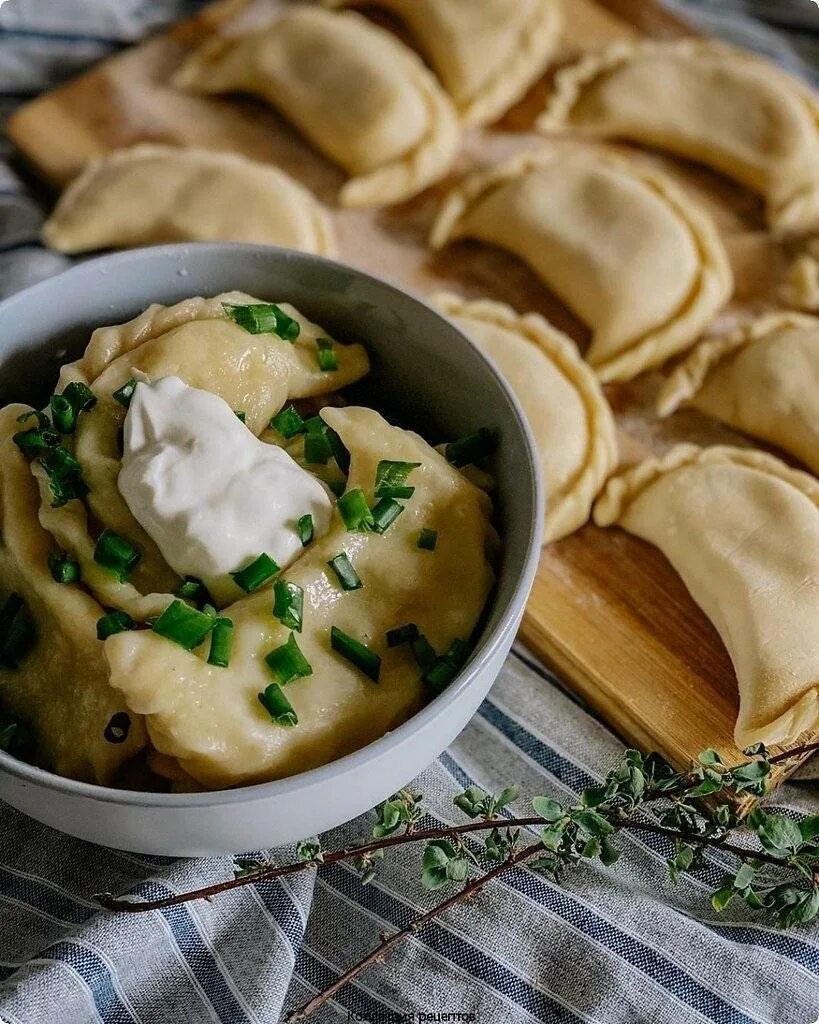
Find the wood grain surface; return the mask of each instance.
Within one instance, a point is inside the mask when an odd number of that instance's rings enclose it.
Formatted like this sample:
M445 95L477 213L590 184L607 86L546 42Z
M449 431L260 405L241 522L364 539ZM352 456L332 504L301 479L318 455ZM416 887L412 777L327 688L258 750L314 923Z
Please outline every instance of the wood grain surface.
M521 632L526 643L558 672L627 741L662 753L681 766L706 747L718 749L728 764L742 759L731 738L738 704L734 671L718 635L659 551L618 529L602 530L590 525L544 552ZM55 187L69 181L90 157L144 140L231 150L280 165L332 207L342 176L273 111L253 99L187 96L169 87L168 80L190 48L215 31L235 33L272 17L279 0L227 0L204 10L200 15L106 61L79 78L23 107L9 122L8 133L28 162ZM467 131L462 152L448 180L409 203L379 211L334 211L342 259L423 295L442 289L503 300L522 311L539 310L584 346L588 339L583 326L511 255L464 241L433 257L426 248L426 236L441 196L464 172L545 143L531 128L550 86L549 74L496 127ZM764 305L786 256L765 232L759 200L704 169L649 154L638 155L680 180L716 217L738 278L737 301L723 319ZM661 377L652 373L634 384L610 386L606 391L617 415L623 462L630 462L679 442L749 444L748 440L690 410L661 423L650 411ZM683 23L652 0L571 0L557 65L614 40L639 37L675 38L689 31ZM551 144L573 146L581 143L557 138Z

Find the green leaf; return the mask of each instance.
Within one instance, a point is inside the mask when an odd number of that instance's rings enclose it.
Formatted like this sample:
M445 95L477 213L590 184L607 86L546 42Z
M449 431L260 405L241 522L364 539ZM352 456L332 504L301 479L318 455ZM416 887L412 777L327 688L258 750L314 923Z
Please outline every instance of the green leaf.
M421 880L421 884L424 889L433 891L441 888L447 884L449 880L445 869L440 868L422 869Z
M722 790L722 780L717 781L712 779L704 779L701 783L689 790L687 795L691 798L695 798L709 796Z
M767 756L767 748L765 744L760 742L747 747L743 749L743 753L747 756Z
M471 786L462 793L457 795L454 799L454 804L457 807L470 818L475 818L479 816L483 813L486 804L487 794L477 786Z
M602 845L600 840L596 837L591 837L585 844L582 849L581 854L582 857L591 859L596 857L602 852Z
M520 787L516 785L505 787L495 800L495 809L499 810L507 806L518 798L520 791Z
M425 847L422 857L422 866L426 868L445 868L451 859L456 856L456 850L452 843L447 840L440 839L428 842Z
M571 817L578 825L583 830L592 836L599 837L610 834L614 832L614 826L605 818L594 810L587 809L587 810L572 811Z
M532 801L532 805L537 815L550 823L558 821L565 816L565 811L562 805L554 799L542 796L535 796Z
M796 852L802 844L803 840L799 825L791 819L781 815L768 815L762 825L756 830L760 841L765 848L774 852L787 853Z
M756 874L756 870L750 863L743 863L735 875L733 883L734 888L738 890L744 890L748 888L752 882Z
M804 817L798 824L803 841L807 842L819 836L819 815Z
M726 885L715 891L711 898L711 904L714 910L719 913L725 910L735 895L735 891L733 885Z
M556 851L560 848L565 832L562 826L555 826L543 829L540 836L541 841L546 849L552 851Z
M701 765L712 766L718 764L722 764L722 760L716 750L710 749L705 749L698 756L698 760Z
M465 881L468 876L469 870L469 861L463 857L456 857L449 861L446 868L446 873L447 877L450 881L461 882Z
M606 787L599 786L597 787L591 787L582 791L580 795L580 804L585 807L596 807L606 800L608 795Z
M694 862L695 849L689 845L680 845L675 854L668 862L669 874L671 881L676 883L681 872L688 870Z
M607 835L601 838L601 845L600 860L606 866L610 866L616 862L620 856L620 852L613 844L611 840Z

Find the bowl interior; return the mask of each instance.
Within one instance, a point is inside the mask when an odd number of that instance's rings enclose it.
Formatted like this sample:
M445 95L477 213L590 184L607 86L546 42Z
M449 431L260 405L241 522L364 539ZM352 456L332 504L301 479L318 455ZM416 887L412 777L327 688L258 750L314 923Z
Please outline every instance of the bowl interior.
M0 401L44 402L54 387L59 366L82 352L94 327L126 321L154 302L167 305L194 295L213 295L236 288L268 301L287 301L342 341L361 341L371 357L372 372L361 387L361 398L399 423L419 431L431 443L452 439L485 425L499 430L500 444L494 459L496 524L504 541L496 589L473 660L479 659L505 621L516 613L522 587L528 590L538 549L542 504L532 442L519 406L490 363L453 325L409 294L353 269L319 257L261 246L201 244L135 250L91 260L0 303ZM0 752L0 764L9 767L10 758ZM446 692L433 703L448 699Z

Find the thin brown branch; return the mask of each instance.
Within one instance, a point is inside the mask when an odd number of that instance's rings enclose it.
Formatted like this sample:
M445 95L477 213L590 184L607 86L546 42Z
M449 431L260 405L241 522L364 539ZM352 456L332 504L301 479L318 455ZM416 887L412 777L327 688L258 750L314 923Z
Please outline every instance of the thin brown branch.
M768 758L769 764L774 764L800 757L805 754L819 751L819 742L816 742L787 750L778 754Z
M389 951L407 937L418 932L424 925L484 887L490 881L508 869L545 850L541 843L534 843L508 858L483 875L470 881L460 890L437 906L416 918L407 926L389 935L383 935L380 943L366 956L342 974L336 982L314 996L304 1005L290 1013L286 1019L287 1024L294 1024L310 1016L374 963L381 962Z
M626 821L622 823L621 827L628 830L649 832L673 839L679 839L692 845L702 845L715 847L724 850L742 858L752 857L757 860L780 867L788 866L784 860L762 850L753 850L728 842L721 838L713 836L700 836L694 835L649 822Z

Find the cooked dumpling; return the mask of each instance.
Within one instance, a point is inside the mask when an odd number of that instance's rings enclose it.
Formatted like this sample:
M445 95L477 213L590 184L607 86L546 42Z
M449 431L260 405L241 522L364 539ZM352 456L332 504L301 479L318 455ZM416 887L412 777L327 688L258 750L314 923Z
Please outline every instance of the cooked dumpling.
M720 43L690 39L665 43L618 44L603 53L590 56L557 75L555 92L538 125L543 131L571 127L601 137L617 137L663 149L714 168L764 196L770 225L778 228L804 230L819 223L819 100L809 87L763 59Z
M779 290L779 297L786 306L808 312L819 312L819 236L808 240L799 253L795 256L787 269Z
M407 24L415 41L454 101L462 120L469 124L484 124L496 120L521 98L546 69L555 51L562 27L563 17L559 0L436 0L376 0L376 6L388 10ZM329 7L370 5L367 0L324 0Z
M349 486L363 488L371 502L377 463L384 459L422 463L410 477L415 490L402 513L385 534L347 531L336 509L329 534L310 545L283 577L304 589L303 630L296 639L313 672L286 685L285 693L299 719L292 729L275 724L256 696L272 681L264 656L288 640L288 630L273 616L270 587L242 599L224 611L233 621L236 634L229 668L211 667L204 659L146 631L119 633L104 642L113 684L123 691L129 707L145 714L150 736L158 752L177 759L184 771L207 787L220 787L280 777L320 765L361 747L404 721L422 702L421 673L408 645L387 648L384 631L414 622L438 652L471 635L494 581L486 553L493 539L489 499L416 435L389 425L379 414L366 408L326 409L321 414L351 453ZM370 646L383 660L377 685L330 647L331 625ZM364 586L344 592L326 562L345 551ZM439 531L435 551L419 550L416 539L423 526Z
M228 153L154 145L142 145L117 151L90 162L80 176L66 189L42 231L43 241L52 248L68 253L178 241L229 241L278 245L324 255L334 255L334 236L328 211L306 190L278 168Z
M547 513L544 542L555 541L579 528L589 517L591 505L603 482L617 464L618 453L613 416L598 381L578 353L573 341L536 314L518 315L509 307L492 301L466 301L454 295L437 295L432 301L444 313L452 318L497 365L518 397L531 426L539 451L547 498Z
M774 457L758 451L725 447L701 449L683 444L659 460L651 459L611 479L594 509L594 519L601 527L616 524L660 548L680 575L691 594L719 632L733 662L739 684L739 713L735 729L736 745L788 743L819 722L819 483L811 475L793 470Z
M90 490L84 502L75 501L53 508L47 476L35 467L42 493L40 520L64 549L71 551L81 564L84 579L103 605L121 608L137 621L161 613L179 582L150 537L135 520L116 483L121 467L119 434L127 410L112 396L137 373L156 379L175 375L191 386L209 391L224 399L234 410L244 413L247 427L258 436L287 400L331 393L366 375L370 364L362 346L333 344L338 369L324 372L318 364L316 339L328 333L284 302L279 308L300 325L296 341L284 340L273 333L251 334L228 317L224 306L253 304L261 301L238 291L208 299L192 298L170 307L154 306L127 324L96 329L83 357L62 369L59 391L72 379L90 385L98 400L96 406L80 416L74 436L74 451ZM101 526L109 528L140 547L143 553L130 582L121 582L95 563L86 507ZM213 581L220 602L236 596L232 583L224 593Z
M690 404L738 429L788 451L819 475L819 318L796 314L772 314L742 327L729 335L704 340L672 373L658 397L658 414L667 416L684 404Z
M213 39L193 54L173 79L177 87L205 93L249 92L267 101L296 126L320 150L352 176L340 191L340 201L347 206L385 205L410 198L446 174L455 157L459 142L458 117L450 100L417 56L389 33L356 14L299 6L283 14L266 28L241 37Z
M603 381L627 380L690 346L730 296L734 285L727 257L712 221L663 175L608 152L549 152L525 154L495 168L470 175L446 199L433 228L430 243L437 249L453 239L474 238L505 248L525 261L574 313L592 329L593 337L586 358Z
M110 686L102 645L96 638L96 624L104 609L77 585L56 583L48 566L48 556L57 550L51 538L37 522L38 490L26 459L10 438L23 428L16 420L28 407L13 404L0 411L0 570L4 602L12 593L20 596L32 620L36 636L32 650L20 659L19 668L0 667L0 704L4 710L29 721L36 735L39 758L56 773L81 780L108 784L124 761L138 752L145 743L145 728L137 714L126 715L123 696Z

